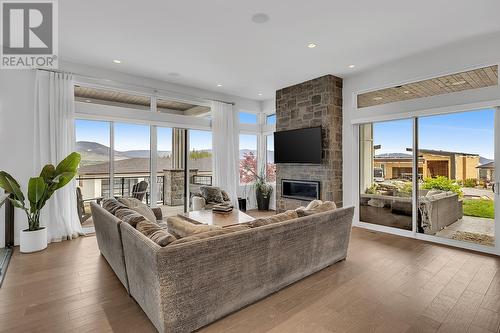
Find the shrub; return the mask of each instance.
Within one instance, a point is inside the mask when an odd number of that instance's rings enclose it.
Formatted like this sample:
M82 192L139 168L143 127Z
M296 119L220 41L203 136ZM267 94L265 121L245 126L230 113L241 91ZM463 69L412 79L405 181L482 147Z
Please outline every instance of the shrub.
M368 194L377 194L378 188L379 186L375 183L373 184L365 190L365 193Z
M470 178L465 180L463 186L464 184L464 187L472 188L477 186L477 179Z
M456 193L461 197L463 196L463 193L460 186L455 182L443 176L438 176L434 178L429 178L425 179L423 183L421 188L424 189L433 190L452 191Z

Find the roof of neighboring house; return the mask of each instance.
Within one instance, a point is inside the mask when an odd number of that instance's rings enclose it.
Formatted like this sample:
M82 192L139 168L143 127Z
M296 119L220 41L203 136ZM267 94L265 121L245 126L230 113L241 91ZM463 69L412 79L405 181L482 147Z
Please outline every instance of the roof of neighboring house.
M150 158L127 158L129 159L114 160L114 174L132 174L136 173L140 174L149 173L150 167ZM98 175L109 174L110 166L108 162L98 164L86 165L79 168L78 173L81 175ZM201 158L197 160L190 160L189 165L190 169L211 170L211 158ZM162 171L172 169L170 156L166 158L157 158L157 172L161 173Z
M420 153L436 155L447 156L456 155L471 156L475 156L479 157L479 154L462 152L446 151L441 150L423 149L419 149L418 152ZM412 148L408 148L405 150L409 151L412 151Z
M493 169L494 171L495 167L494 162L493 160L492 162L489 162L478 166L475 168L482 169Z

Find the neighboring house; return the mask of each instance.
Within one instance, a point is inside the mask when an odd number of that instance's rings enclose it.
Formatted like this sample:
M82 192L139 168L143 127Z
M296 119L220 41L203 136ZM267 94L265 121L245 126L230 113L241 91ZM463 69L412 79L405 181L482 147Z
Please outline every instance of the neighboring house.
M435 150L419 149L418 171L419 177L426 178L441 176L456 180L475 179L479 178L479 173L477 168L480 164L480 156L476 154ZM374 157L374 168L383 168L386 179L411 179L412 171L412 157L408 154L381 154ZM411 147L406 150L411 151Z
M479 177L481 180L494 181L495 177L495 165L494 161L493 161L480 165L476 167L479 171Z

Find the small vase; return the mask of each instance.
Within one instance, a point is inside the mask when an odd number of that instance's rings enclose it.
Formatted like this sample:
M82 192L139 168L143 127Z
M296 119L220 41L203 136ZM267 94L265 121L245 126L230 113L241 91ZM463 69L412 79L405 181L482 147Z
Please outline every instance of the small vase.
M30 231L27 229L20 231L20 253L28 253L35 252L43 250L47 247L47 227L43 227L35 231Z

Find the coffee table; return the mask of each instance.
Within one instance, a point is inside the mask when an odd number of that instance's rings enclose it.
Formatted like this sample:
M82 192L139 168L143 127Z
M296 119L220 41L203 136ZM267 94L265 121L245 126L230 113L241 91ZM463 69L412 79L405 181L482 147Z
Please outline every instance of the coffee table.
M193 211L185 213L179 213L178 215L185 218L190 221L194 223L201 224L214 225L223 227L227 226L236 225L242 223L250 222L255 220L254 218L239 210L235 209L228 213L214 213L210 210Z

